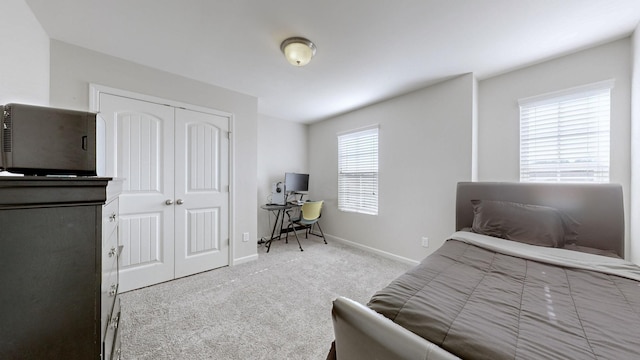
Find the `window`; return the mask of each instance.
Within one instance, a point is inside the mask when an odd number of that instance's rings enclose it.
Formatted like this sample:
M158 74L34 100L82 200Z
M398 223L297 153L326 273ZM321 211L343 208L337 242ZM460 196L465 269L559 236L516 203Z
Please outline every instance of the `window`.
M520 100L520 182L609 182L610 135L610 93L614 81L607 81L548 95Z
M378 213L378 127L376 127L338 135L338 210L375 215Z

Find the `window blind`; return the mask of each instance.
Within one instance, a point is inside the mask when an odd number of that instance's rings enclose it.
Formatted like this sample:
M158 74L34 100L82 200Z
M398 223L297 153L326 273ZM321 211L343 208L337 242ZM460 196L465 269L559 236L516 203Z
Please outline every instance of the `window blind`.
M338 135L338 210L375 215L378 213L378 127L374 128Z
M520 102L520 180L524 182L609 182L610 134L610 102L611 82L597 86L592 86L545 98Z

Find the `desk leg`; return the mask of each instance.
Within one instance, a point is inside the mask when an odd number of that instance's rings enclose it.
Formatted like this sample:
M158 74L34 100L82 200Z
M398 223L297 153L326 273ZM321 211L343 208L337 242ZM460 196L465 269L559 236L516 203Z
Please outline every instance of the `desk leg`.
M283 210L277 210L276 215L276 219L275 219L270 238L266 241L267 253L270 251L271 242L275 239L275 234L277 227L278 223L278 219L280 216L281 212L283 212ZM280 228L281 230L282 228L282 223L281 221ZM279 234L278 239L280 239L281 234ZM284 215L282 215L282 218L284 218Z
M277 238L281 239L281 236L283 232L283 226L285 215L286 214L285 210L281 210L282 214L280 224L280 230L279 237ZM286 243L288 243L288 231L286 234Z

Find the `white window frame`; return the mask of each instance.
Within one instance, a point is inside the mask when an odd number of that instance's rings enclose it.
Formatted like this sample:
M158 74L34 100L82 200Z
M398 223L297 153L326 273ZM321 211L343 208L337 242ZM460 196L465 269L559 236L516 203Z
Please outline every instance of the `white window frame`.
M378 169L379 146L379 125L365 127L338 134L338 209L342 211L373 215L378 215Z
M520 182L527 182L607 183L610 177L610 139L611 93L614 83L613 79L592 84L519 100L520 112Z

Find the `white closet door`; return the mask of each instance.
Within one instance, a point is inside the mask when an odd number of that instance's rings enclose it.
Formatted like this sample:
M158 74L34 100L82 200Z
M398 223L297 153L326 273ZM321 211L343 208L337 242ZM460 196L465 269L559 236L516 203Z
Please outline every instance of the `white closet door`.
M120 200L120 240L123 247L120 277L120 291L126 291L174 279L174 206L166 201L174 202L174 108L135 99L100 93L100 112L106 123L106 176L124 178L123 191Z
M221 116L178 108L175 113L175 197L176 201L175 212L175 276L180 277L227 265L229 261L228 229L229 199L229 117Z

